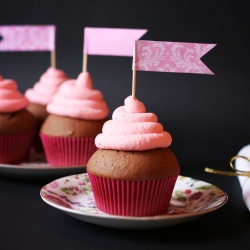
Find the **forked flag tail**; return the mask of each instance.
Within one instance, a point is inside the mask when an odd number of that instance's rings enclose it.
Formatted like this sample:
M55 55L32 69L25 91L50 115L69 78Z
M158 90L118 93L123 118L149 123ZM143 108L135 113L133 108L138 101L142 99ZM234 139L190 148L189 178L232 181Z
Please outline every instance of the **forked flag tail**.
M145 71L170 72L175 73L187 73L202 74L206 74L215 75L201 60L202 55L203 56L213 48L217 45L215 44L189 43L175 42L148 41L142 40L138 40L134 42L133 55L133 65L132 63L133 77L132 96L136 97L135 96L136 82L136 70Z

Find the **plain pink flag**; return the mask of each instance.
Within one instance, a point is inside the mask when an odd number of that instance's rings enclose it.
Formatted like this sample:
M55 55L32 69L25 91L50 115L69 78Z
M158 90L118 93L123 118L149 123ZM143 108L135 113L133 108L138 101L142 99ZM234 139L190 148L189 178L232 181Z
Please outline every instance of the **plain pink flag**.
M136 29L114 28L93 28L85 27L84 30L84 46L83 53L90 55L99 55L122 56L133 56L133 44L135 40L137 40L148 31L144 29Z
M4 26L0 26L0 51L51 51L55 50L55 37L56 27L53 25L8 25Z
M167 42L138 40L134 42L133 66L132 67L133 70L149 71L168 72L188 73L207 74L215 74L199 59L203 56L209 51L217 45L215 44L189 43L175 42Z

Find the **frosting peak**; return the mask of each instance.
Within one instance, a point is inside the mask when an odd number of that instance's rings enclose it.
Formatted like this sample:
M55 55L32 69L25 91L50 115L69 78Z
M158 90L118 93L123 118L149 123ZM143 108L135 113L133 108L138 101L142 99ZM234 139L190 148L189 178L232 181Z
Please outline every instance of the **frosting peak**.
M87 72L83 72L81 73L80 73L76 81L76 86L84 88L88 88L91 89L93 88L92 81L90 74Z
M64 71L51 67L49 67L46 71L46 72L42 74L38 82L37 81L33 87L34 88L27 89L25 93L25 95L29 100L30 102L35 103L46 106L51 100L54 95L57 91L60 86L64 81L69 79L64 72Z
M171 145L172 141L172 137L168 132L164 131L162 124L159 123L156 115L152 113L146 113L146 109L143 103L137 99L130 96L125 99L125 105L119 107L113 112L112 116L112 120L105 122L103 126L102 133L97 135L95 139L96 146L101 149L125 150L126 151L140 151L159 148L165 148Z
M10 79L4 79L0 76L0 112L5 113L18 111L24 108L26 108L29 103L28 99L18 91L18 86L16 82L14 80Z
M146 108L145 108L144 104L137 99L131 96L130 96L126 98L124 104L125 102L125 109L127 113L144 113L146 112Z
M94 89L92 85L92 80L90 75L88 72L84 72L79 75L77 79L71 79L64 82L59 88L57 92L54 96L52 100L47 106L47 112L58 115L72 117L81 119L98 120L105 119L108 115L109 110L105 101L104 101L102 93L98 90Z

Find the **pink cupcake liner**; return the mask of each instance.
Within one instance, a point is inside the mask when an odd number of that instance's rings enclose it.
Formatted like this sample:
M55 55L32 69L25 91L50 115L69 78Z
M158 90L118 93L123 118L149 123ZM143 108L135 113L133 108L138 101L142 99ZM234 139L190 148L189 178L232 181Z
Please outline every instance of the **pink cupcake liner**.
M92 155L97 149L94 142L94 138L90 138L86 137L85 138L65 137L66 138L60 137L56 137L44 135L45 134L40 134L41 139L47 161L51 166L65 166L86 165L89 159Z
M88 173L89 178L92 186L93 193L97 208L106 213L114 215L127 216L135 216L139 217L144 216L150 216L162 214L167 212L169 206L173 191L178 175L162 179L156 180L131 181L121 180L117 180L100 177Z
M8 134L0 134L0 162L2 163L9 164L20 163L24 161L28 160L31 147L36 133L35 131L31 131L31 132L22 133Z

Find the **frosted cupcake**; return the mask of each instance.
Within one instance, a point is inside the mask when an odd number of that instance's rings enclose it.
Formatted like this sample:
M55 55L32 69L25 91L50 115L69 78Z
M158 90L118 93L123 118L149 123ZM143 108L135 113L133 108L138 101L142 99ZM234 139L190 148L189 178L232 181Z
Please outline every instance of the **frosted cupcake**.
M50 102L60 86L64 81L69 79L65 73L64 71L51 67L50 67L45 71L47 72L43 73L38 82L35 83L33 87L26 90L25 95L27 99L28 99L30 103L27 108L38 119L40 125L44 121L48 114L47 110L46 109L48 103Z
M147 113L144 104L137 99L130 96L125 99L125 105L119 107L113 112L112 119L105 123L101 133L96 136L95 143L98 149L92 156L87 164L87 171L92 187L96 205L101 211L114 215L131 216L149 216L156 215L167 212L173 191L180 169L179 164L175 155L169 148L172 141L172 137L168 132L164 131L163 126L159 123L156 115L152 113Z
M50 103L47 106L48 116L42 125L40 132L40 135L48 163L53 166L61 166L86 165L86 164L90 157L97 149L94 142L96 135L100 133L102 129L102 127L108 116L109 110L101 92L93 88L92 80L88 72L84 72L79 75L77 79L66 80L60 87Z
M36 118L37 122L38 128L36 139L34 146L35 152L43 152L43 150L39 135L39 131L42 124L46 118L48 114L46 108L48 103L50 102L60 86L64 81L69 79L65 73L61 70L49 66L45 73L43 73L38 82L35 83L33 87L26 90L25 95L30 102L27 108Z
M32 145L37 128L36 121L34 117L27 109L29 102L27 98L19 92L17 84L14 80L10 79L3 79L0 75L0 162L10 164L19 163L28 159L31 146Z

